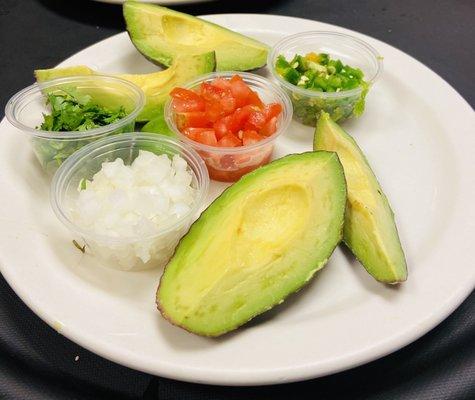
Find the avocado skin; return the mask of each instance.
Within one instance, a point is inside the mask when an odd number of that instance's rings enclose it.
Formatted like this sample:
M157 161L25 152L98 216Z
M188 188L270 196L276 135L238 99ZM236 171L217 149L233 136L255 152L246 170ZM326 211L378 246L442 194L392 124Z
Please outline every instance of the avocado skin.
M136 2L138 1L126 1L123 5L123 14L126 24L126 29L132 42L136 48L146 59L155 64L162 67L167 67L171 65L175 57L180 54L178 49L179 43L173 46L173 42L167 42L157 34L154 38L159 39L152 43L154 44L146 43L140 37L140 29L135 20L136 16L141 13L152 12L165 16L174 16L193 21L221 33L223 36L228 35L230 40L231 46L233 41L242 46L232 58L217 49L208 48L205 50L198 45L194 46L188 45L186 50L181 50L192 54L207 51L216 51L216 58L217 62L216 67L216 71L250 71L258 69L266 65L269 46L254 39L250 38L219 25L190 15L155 4ZM229 49L228 45L225 49Z
M197 76L215 71L216 61L214 51L202 54L177 57L173 65L169 68L165 70L146 74L115 74L111 75L130 81L140 87L144 92L146 96L146 103L142 111L137 117L137 122L147 122L159 118L163 118L164 105L167 101L169 92L175 87L183 84ZM35 70L34 74L37 81L41 82L62 77L102 74L84 65ZM165 75L172 73L172 75L164 85L153 83L159 81Z
M332 135L337 136L339 140L345 143L346 149L351 151L355 155L354 159L359 161L362 170L366 171L367 177L374 185L372 190L378 204L381 208L387 227L382 226L382 218L376 220L369 204L362 204L365 210L369 210L369 228L358 224L358 221L354 219L350 204L353 196L351 189L352 183L348 181L350 174L345 170L345 175L347 180L348 200L343 237L343 241L371 276L382 283L395 284L403 282L407 280L408 275L406 258L399 237L393 213L390 204L364 154L354 139L330 118L329 114L323 112L317 122L314 139L314 150L335 151L338 155L338 148L334 145L325 145L325 135ZM379 236L382 242L373 243L376 247L377 252L372 252L370 247L366 248L362 243L357 243L358 236L364 232L381 231L385 229L390 237L391 244ZM378 250L385 254L384 260L378 260L377 255ZM385 253L384 249L390 248L392 243L392 254ZM345 169L344 156L340 153L340 159ZM355 233L354 230L360 231Z
M318 271L324 267L343 237L346 196L347 191L345 181L343 167L336 153L323 151L305 153L288 155L259 168L243 176L238 182L224 190L222 194L215 199L201 215L191 226L188 232L180 241L175 249L175 253L166 267L160 279L156 294L156 305L163 318L172 324L194 334L206 337L217 337L235 330L248 322L257 316L284 302L288 296L299 291L309 283ZM256 177L277 166L283 165L294 162L297 158L311 157L317 155L327 157L331 157L336 166L339 183L340 196L342 200L339 215L334 218L336 234L330 247L325 255L317 262L310 275L293 290L288 292L282 297L277 299L272 303L250 315L245 319L219 330L212 331L191 329L185 324L176 321L173 317L169 315L159 298L164 279L171 262L176 255L178 250L184 243L189 235L194 236L195 231L198 231L209 213L215 212L213 207L225 208L228 198L233 196L233 188L240 182L245 182L250 181Z

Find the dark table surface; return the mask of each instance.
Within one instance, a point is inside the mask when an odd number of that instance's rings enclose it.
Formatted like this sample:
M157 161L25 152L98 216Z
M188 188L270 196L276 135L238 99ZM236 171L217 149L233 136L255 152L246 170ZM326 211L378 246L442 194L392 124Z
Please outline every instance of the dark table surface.
M343 399L475 399L475 293L471 295L449 318L416 342L393 354L372 363L335 375L300 383L266 387L231 388L191 384L155 377L128 369L103 359L83 349L57 333L38 318L24 305L0 275L0 399L237 399L290 399L294 398ZM473 107L475 100L475 4L474 0L428 1L401 0L397 1L379 0L346 1L342 0L256 0L252 2L222 0L210 3L182 6L177 9L196 15L201 14L247 12L298 16L335 24L362 32L396 46L426 64L455 87ZM120 6L81 0L0 0L0 103L1 109L13 93L32 82L32 69L52 66L83 48L124 29Z

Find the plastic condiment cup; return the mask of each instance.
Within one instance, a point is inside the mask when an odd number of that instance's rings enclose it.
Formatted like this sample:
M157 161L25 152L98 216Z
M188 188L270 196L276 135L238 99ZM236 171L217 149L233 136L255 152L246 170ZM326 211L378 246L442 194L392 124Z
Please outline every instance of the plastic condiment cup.
M91 75L89 76L77 76L55 79L50 81L34 84L20 91L9 100L5 109L5 115L9 122L27 136L30 141L35 154L45 171L49 174L54 173L61 163L82 146L103 137L124 132L134 131L135 119L145 105L145 96L141 89L131 82L115 77L100 75ZM64 94L64 90L69 91L73 90L78 94L91 96L93 102L113 110L123 106L127 115L119 120L108 125L84 131L71 131L65 132L49 131L38 129L43 121L43 114L50 114L50 109L46 102L46 94Z
M209 182L209 176L203 161L193 149L176 139L157 134L143 133L125 133L98 140L83 147L66 160L57 171L53 178L50 195L52 208L57 217L70 231L75 238L80 237L87 245L87 250L100 259L105 265L124 270L136 270L153 268L165 265L173 253L178 241L187 231L190 225L204 204L208 190ZM191 185L196 189L196 196L190 212L164 225L153 235L127 237L102 235L78 225L74 217L76 200L79 195L79 186L83 179L92 180L93 176L101 169L103 163L113 161L118 158L122 158L125 165L130 165L139 154L139 150L145 150L150 151L158 155L165 154L171 157L178 154L186 161L193 176ZM140 256L145 251L150 254L150 259L144 263Z
M206 145L192 140L180 132L176 124L174 112L170 100L165 107L165 116L167 124L177 135L181 140L196 150L204 160L212 179L220 181L232 182L237 180L243 175L267 163L271 160L276 139L287 129L292 117L292 106L287 95L279 86L265 78L254 74L230 71L232 72L215 72L200 77L184 85L185 89L194 89L204 82L210 82L217 78L229 79L238 74L250 88L257 92L264 104L275 103L281 104L282 111L277 120L277 130L273 135L252 145L236 147L219 147Z
M328 112L334 121L342 121L352 116L355 107L362 94L363 87L337 92L321 92L297 86L285 80L275 69L275 64L278 56L283 55L289 62L296 54L303 55L312 52L329 54L331 58L341 59L342 63L352 67L361 69L364 74L364 79L371 88L382 70L382 58L374 48L362 40L347 34L323 31L310 31L288 36L276 43L269 54L267 63L273 77L288 94L292 102L294 119L306 125L314 127L321 111Z

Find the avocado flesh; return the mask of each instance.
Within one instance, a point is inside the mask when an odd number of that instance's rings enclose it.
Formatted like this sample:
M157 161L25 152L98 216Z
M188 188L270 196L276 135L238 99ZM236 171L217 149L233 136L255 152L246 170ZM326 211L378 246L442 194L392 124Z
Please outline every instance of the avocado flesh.
M213 52L203 54L190 56L178 56L171 67L165 70L146 74L114 74L112 75L129 81L135 84L144 91L146 98L146 103L142 111L137 118L137 122L144 122L149 121L163 114L163 107L168 98L168 94L174 87L179 86L200 75L214 71L215 67L215 56ZM86 66L81 65L70 67L36 70L35 75L38 82L41 82L57 78L70 76L104 74L93 70Z
M407 280L407 269L405 257L400 241L391 207L363 153L353 138L331 119L327 113L323 113L318 120L314 140L314 150L320 150L333 151L337 153L343 166L347 184L348 197L343 240L365 268L376 280L387 283L397 283Z
M230 187L205 210L180 242L162 277L157 293L157 305L163 316L176 325L196 334L207 336L218 336L234 329L283 301L287 296L301 288L323 267L342 237L346 196L346 186L342 167L335 153L323 152L308 152L284 157L246 175Z
M127 1L122 8L128 32L133 43L139 51L149 60L160 65L169 66L179 54L195 54L216 51L217 71L243 71L255 69L265 65L269 48L265 44L217 25L189 15L156 5Z
M171 137L177 137L176 133L170 129L165 119L163 109L162 107L162 112L149 121L141 128L141 132L156 133Z

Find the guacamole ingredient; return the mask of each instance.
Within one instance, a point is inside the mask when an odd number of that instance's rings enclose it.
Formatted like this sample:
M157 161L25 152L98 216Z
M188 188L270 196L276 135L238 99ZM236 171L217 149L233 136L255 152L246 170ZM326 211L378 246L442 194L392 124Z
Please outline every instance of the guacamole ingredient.
M196 334L207 336L218 336L234 329L283 301L288 295L303 287L326 262L341 239L346 199L345 180L342 167L335 153L323 152L310 152L283 157L246 175L229 188L204 211L180 242L174 255L166 267L157 292L157 304L162 315L172 323Z
M163 114L163 105L167 101L169 93L173 87L177 86L202 74L214 71L215 67L215 57L213 52L196 55L182 55L176 58L173 64L166 70L145 74L114 74L114 76L127 80L135 84L142 89L146 96L146 102L145 106L137 118L137 121L144 122L151 120ZM95 71L86 66L80 65L71 67L35 70L35 76L38 82L42 82L61 77L81 75L92 75L97 74L102 75L103 73Z
M379 281L387 283L397 283L407 280L407 268L404 253L400 241L391 207L364 155L352 137L348 134L332 120L328 114L323 113L318 121L314 141L314 150L320 150L333 151L337 153L343 165L348 189L348 197L344 231L344 241L370 274Z
M172 101L172 108L175 113L175 119L178 129L190 139L210 146L227 147L236 147L254 144L275 133L277 129L277 120L282 111L282 106L278 103L264 104L257 93L250 88L239 75L235 75L230 79L217 78L210 82L203 82L196 91L179 88L173 89L171 93Z
M279 55L276 61L275 69L284 79L293 84L306 89L323 92L336 92L354 89L365 84L363 72L358 68L353 68L348 65L343 64L340 60L333 59L327 54L322 53L318 54L312 52L304 56L296 54L291 61L287 61L283 55Z
M39 82L44 82L49 81L55 79L68 77L75 76L86 76L95 74L96 72L90 68L84 65L79 65L75 66L65 67L46 69L40 69L34 70L34 75L38 83Z
M369 85L364 79L364 73L358 68L354 68L345 64L340 59L333 59L326 53L309 53L304 56L296 54L291 60L287 60L282 54L277 57L274 67L277 74L287 82L296 87L295 90L288 89L293 105L295 118L306 125L314 126L321 112L327 112L334 121L342 121L352 116L359 116L364 112L365 104L365 98L369 89Z
M176 134L169 127L164 117L164 112L162 107L160 112L156 116L156 117L149 121L141 128L141 132L158 133L167 136L172 137L176 137Z
M171 104L172 118L177 129L190 140L200 144L195 147L206 163L211 178L220 181L232 182L261 165L268 163L272 155L273 145L267 140L257 148L237 150L261 142L275 134L279 125L282 121L281 115L283 111L282 104L276 103L264 104L257 93L238 75L234 75L229 79L221 77L203 82L192 90L176 88L171 92L172 100ZM216 151L200 145L215 147Z
M75 131L83 131L111 124L125 117L126 113L123 107L113 110L108 109L94 102L90 96L78 93L71 88L70 90L63 89L61 93L56 92L47 94L47 103L51 108L51 114L43 114L44 120L38 129L49 131L60 131L64 132Z
M126 112L124 107L109 108L98 104L88 95L80 92L73 87L60 89L50 93L46 93L46 102L51 110L49 114L43 113L43 122L35 128L46 131L55 132L84 132L115 123L126 117ZM72 154L83 146L97 139L96 135L82 137L78 136L71 137L69 133L63 137L45 138L40 136L31 138L31 142L37 157L46 172L51 174ZM116 128L99 136L98 137L134 130L134 119Z
M197 54L216 51L217 71L242 71L255 69L265 65L268 51L268 46L260 42L199 18L160 6L130 1L125 1L123 8L123 12L128 32L133 43L136 47L146 58L159 65L170 66L179 55L188 54Z
M196 192L192 185L193 175L184 159L176 154L171 160L166 154L158 155L148 151L141 150L131 165L124 165L124 161L120 158L102 164L101 170L89 181L82 185L72 211L72 220L83 229L90 231L95 235L104 235L112 238L109 249L105 243L101 250L102 255L108 254L119 262L118 268L128 270L139 264L155 263L164 264L171 255L176 244L183 231L178 232L173 229L160 235L162 229L173 224L182 218L189 217L195 198ZM113 238L122 239L118 247Z

